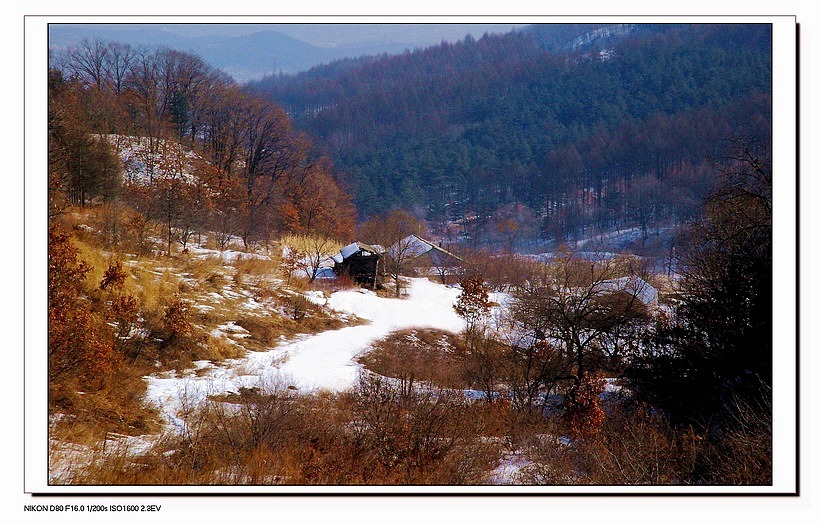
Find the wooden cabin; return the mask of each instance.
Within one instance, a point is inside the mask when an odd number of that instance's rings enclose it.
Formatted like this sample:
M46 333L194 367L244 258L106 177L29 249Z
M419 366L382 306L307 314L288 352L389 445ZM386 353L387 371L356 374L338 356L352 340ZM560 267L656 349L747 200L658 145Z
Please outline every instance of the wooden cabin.
M333 271L338 276L347 275L360 285L374 289L381 285L383 249L379 246L373 246L359 242L354 242L341 249L339 253L333 256L334 266Z

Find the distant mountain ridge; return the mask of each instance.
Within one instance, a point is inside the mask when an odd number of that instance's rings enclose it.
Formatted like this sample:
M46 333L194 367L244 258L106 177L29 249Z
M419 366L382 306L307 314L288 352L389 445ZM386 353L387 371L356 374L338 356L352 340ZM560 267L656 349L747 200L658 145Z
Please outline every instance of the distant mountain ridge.
M416 48L439 43L443 40L453 40L453 34L474 32L504 31L506 26L497 24L215 24L53 24L49 28L49 49L56 51L78 45L85 39L96 39L112 41L138 46L163 46L198 55L211 65L231 75L240 83L279 73L293 74L341 59L399 53ZM385 32L390 32L390 38L385 37Z
M96 39L121 42L136 46L156 46L167 47L196 54L212 66L220 69L242 82L269 74L284 72L294 73L320 63L330 62L344 56L345 50L317 47L275 31L262 31L247 35L233 36L208 35L204 36L185 36L158 28L132 29L120 29L103 26L81 24L51 27L49 33L49 47L53 50L59 50L78 45L85 39Z

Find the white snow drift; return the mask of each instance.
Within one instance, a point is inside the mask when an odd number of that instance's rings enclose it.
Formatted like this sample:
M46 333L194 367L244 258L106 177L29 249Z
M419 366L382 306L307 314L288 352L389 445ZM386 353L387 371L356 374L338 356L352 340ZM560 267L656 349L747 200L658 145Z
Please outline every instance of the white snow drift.
M371 292L362 290L343 291L332 294L325 305L335 310L369 320L369 323L302 337L280 345L266 352L252 353L245 358L231 360L218 367L209 362L198 362L197 369L178 374L163 374L145 378L148 382L146 400L159 408L171 424L181 427L185 410L201 403L210 395L240 391L241 387L293 386L304 392L323 390L342 391L354 386L360 367L355 358L369 347L373 342L397 330L413 327L436 328L456 332L464 328L463 321L452 308L460 291L421 279L414 279L409 288L409 296L404 299L382 298Z

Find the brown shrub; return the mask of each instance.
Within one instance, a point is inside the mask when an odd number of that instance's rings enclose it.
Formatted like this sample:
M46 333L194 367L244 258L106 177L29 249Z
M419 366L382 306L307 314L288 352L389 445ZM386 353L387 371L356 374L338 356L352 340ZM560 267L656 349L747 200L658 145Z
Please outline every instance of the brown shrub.
M92 267L79 259L78 250L72 243L70 235L53 225L49 230L48 277L48 374L51 385L60 380L76 381L84 388L97 388L104 377L116 368L118 356L114 350L111 339L105 331L105 319L93 310L92 304L85 296L85 277Z
M687 482L698 451L695 445L697 441L687 434L674 431L663 416L644 407L620 407L611 411L596 438L586 439L579 444L579 456L585 476L582 483L608 485L675 485Z
M575 430L565 418L554 418L552 426L537 438L521 446L532 461L521 480L525 483L555 485L677 485L691 483L693 471L702 447L700 438L688 432L680 432L671 427L663 416L642 406L635 406L628 402L614 402L607 406L606 415L597 432L574 438L559 437Z
M192 334L194 330L191 322L190 307L188 302L178 297L176 297L165 309L164 322L171 341L173 341Z
M568 426L570 434L574 437L583 438L590 438L599 434L605 418L601 396L605 388L605 380L587 373L580 382L572 387L566 401L564 416Z
M439 330L411 328L393 333L387 337L375 343L372 348L359 358L359 362L372 372L388 377L399 379L400 383L406 389L412 388L415 383L419 381L442 387L465 388L467 384L464 379L464 350L458 335Z
M733 417L725 423L726 427L712 435L698 465L698 480L719 485L772 485L773 452L772 447L772 414L769 393L762 399L754 401L734 401L732 408Z
M355 392L343 394L302 395L282 383L221 396L185 414L185 430L160 442L144 455L127 457L121 454L99 455L75 476L74 483L93 484L103 480L107 484L226 484L249 485L282 484L371 484L468 484L481 482L498 457L497 446L485 443L480 437L480 426L470 404L456 393L415 389L407 394L383 380L364 379Z
M414 484L466 484L479 482L494 457L487 448L482 447L478 438L479 428L470 416L469 404L461 392L438 389L432 390L417 387L410 389L393 384L383 377L365 374L361 377L353 395L356 424L353 429L354 446L371 466L365 481L369 483Z

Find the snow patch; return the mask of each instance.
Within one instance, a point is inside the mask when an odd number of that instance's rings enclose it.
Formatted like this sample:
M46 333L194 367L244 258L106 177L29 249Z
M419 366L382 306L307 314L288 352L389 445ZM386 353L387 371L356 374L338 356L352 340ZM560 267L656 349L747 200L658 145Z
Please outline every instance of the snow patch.
M254 352L243 358L226 361L223 366L217 367L198 364L197 370L188 370L179 374L158 374L146 377L148 385L145 401L157 407L172 426L182 430L185 425L185 413L191 408L202 403L209 396L238 391L242 388L277 383L295 387L304 392L323 390L340 391L349 389L355 385L361 365L355 359L370 347L372 343L394 331L413 327L434 328L452 332L462 331L465 322L452 309L460 290L433 283L425 279L412 279L406 299L383 298L368 290L347 290L334 293L326 301L326 306L340 313L353 315L370 321L369 323L302 337L286 342L266 352ZM243 336L247 331L230 321L216 329L214 336ZM314 294L309 299L318 300L319 296Z

